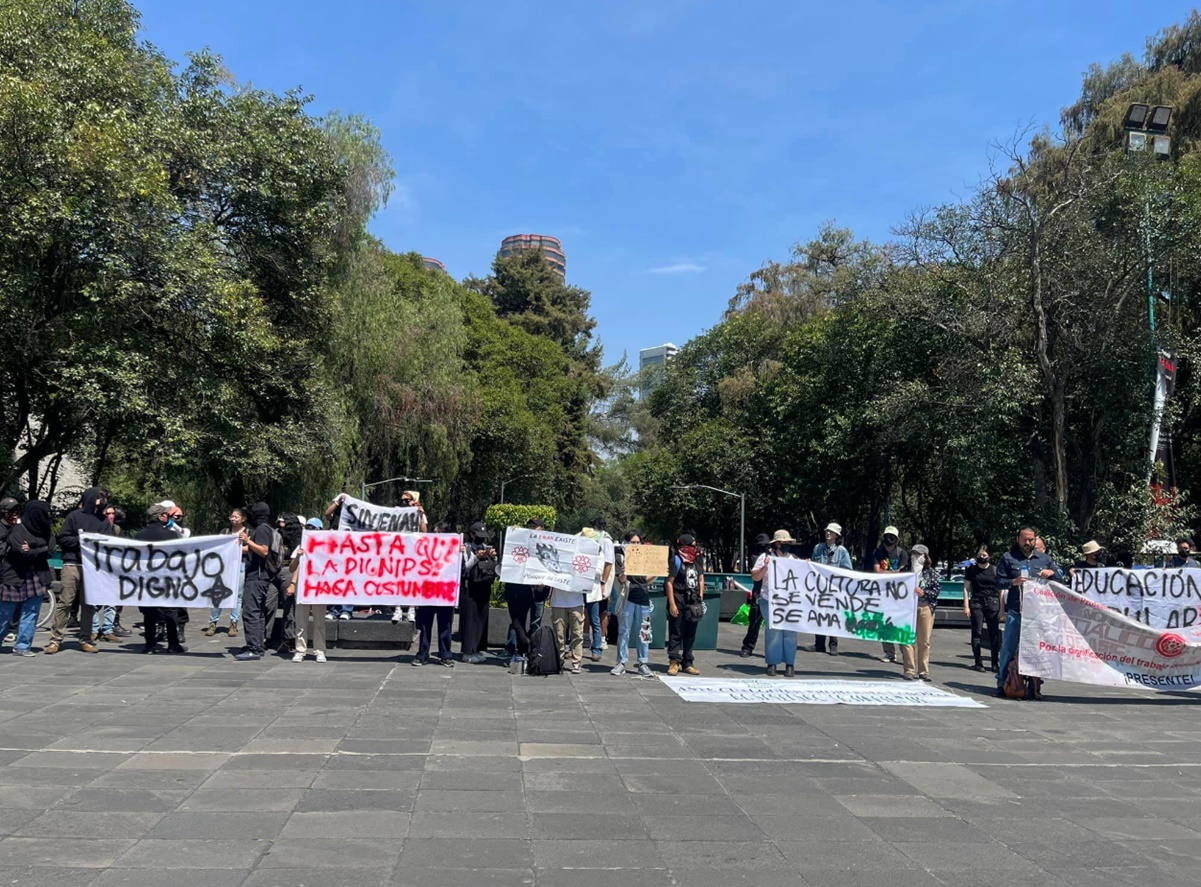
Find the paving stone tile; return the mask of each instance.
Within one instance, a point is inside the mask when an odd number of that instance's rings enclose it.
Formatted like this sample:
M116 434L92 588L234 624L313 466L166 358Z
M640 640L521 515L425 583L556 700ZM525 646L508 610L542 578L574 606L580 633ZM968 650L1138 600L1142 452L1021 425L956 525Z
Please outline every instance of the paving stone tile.
M461 838L411 838L405 841L398 872L411 868L470 869L478 868L482 860L491 869L530 870L535 863L530 840L481 838L470 842L471 854L463 853L464 843Z
M482 792L459 790L438 790L430 789L420 791L416 796L414 810L418 812L452 812L456 813L479 812L520 812L525 810L525 802L521 792L488 791ZM578 805L580 798L574 793L570 793Z
M312 782L312 789L329 790L400 791L415 791L422 782L423 777L421 772L415 771L325 770L318 774Z
M416 791L408 790L335 790L313 789L304 793L302 798L295 804L295 812L332 812L374 810L408 813L412 812L417 795ZM490 795L499 793L486 793Z
M180 812L291 812L306 794L304 789L241 788L235 789L208 789L202 787L189 795L177 805Z
M94 883L101 873L92 868L65 868L39 865L33 866L11 864L5 859L4 879L6 883L19 887L85 887ZM0 853L4 846L0 843Z
M323 868L316 871L310 868L282 868L260 869L251 873L242 883L242 887L390 887L393 870L391 866L374 868ZM445 882L436 881L406 881L412 884L432 884Z
M146 813L86 812L52 809L26 825L18 834L23 837L54 838L110 838L137 839L146 835L163 817L164 813Z
M252 869L270 845L268 841L173 839L145 839L136 843L119 857L118 867L135 868L185 869L207 868Z
M390 841L373 838L318 838L307 837L275 841L258 865L258 869L295 869L308 871L330 869L393 869L400 855L403 840ZM323 875L309 874L314 884L323 885L327 883Z
M331 839L347 838L380 839L383 843L399 845L410 831L410 814L396 811L374 810L346 810L334 812L298 812L291 815L279 836L279 841L294 842L310 838Z
M45 866L71 868L103 869L112 866L119 857L135 844L134 840L105 838L80 838L64 841L58 838L9 837L0 842L0 856L6 870L27 866Z
M288 820L289 813L247 812L232 812L228 811L206 812L189 811L169 814L161 819L148 834L151 839L167 839L232 840L242 841L275 839L279 834Z
M231 869L203 868L205 869L172 869L169 878L170 887L241 887L251 873L247 870ZM111 868L100 874L96 880L90 883L89 887L161 887L165 883L163 872L155 868L148 869L130 868Z
M231 789L253 790L258 789L308 789L319 776L319 771L311 770L258 770L226 769L215 772L203 779L202 784L204 790Z
M650 870L667 868L659 846L649 840L639 841L623 841L618 848L611 842L600 840L533 840L532 845L534 860L539 870L564 868L598 870L616 866L635 870L644 869Z

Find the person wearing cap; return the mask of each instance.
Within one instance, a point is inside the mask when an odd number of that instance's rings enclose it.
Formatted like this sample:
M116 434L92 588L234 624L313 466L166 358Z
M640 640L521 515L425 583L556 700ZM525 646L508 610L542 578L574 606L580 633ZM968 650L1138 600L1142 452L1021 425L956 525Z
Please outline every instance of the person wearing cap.
M464 550L465 558L463 572L465 587L459 603L460 625L460 649L462 661L473 664L482 664L486 658L489 607L492 588L497 573L497 552L488 542L488 531L484 521L476 521L469 527L469 540Z
M783 665L785 669L784 677L793 677L795 673L795 659L798 646L798 632L770 627L770 595L761 593L760 604L763 618L766 623L765 653L766 675L772 677L777 675L779 666ZM777 530L772 536L768 550L761 554L753 566L751 576L754 581L763 582L773 559L796 559L796 555L787 547L796 543L788 530Z
M760 605L763 579L753 580L752 588L748 595L749 614L747 629L741 645L741 658L748 658L753 655L756 646L763 621L763 612ZM771 545L771 538L765 533L759 533L756 538L752 554L757 557L767 551Z
M1177 553L1170 562L1171 568L1198 568L1201 564L1192 555L1192 539L1188 536L1182 536L1176 539Z
M297 598L297 588L304 551L303 544L297 544L293 549L289 567L290 578L285 592L286 596L295 602L295 651L292 656L292 662L303 662L311 646L316 662L326 663L326 640L323 613L324 607L319 605L301 604ZM304 522L304 531L320 530L324 528L321 518L313 517Z
M899 531L893 524L885 527L882 537L882 545L876 549L873 555L873 570L878 573L885 572L910 572L910 561L909 554L899 544ZM891 642L882 642L883 660L892 663L896 662L896 646Z
M669 675L676 675L682 670L689 675L699 675L699 670L695 667L693 649L698 626L703 615L704 579L699 560L700 554L693 534L685 533L678 537L675 551L671 553L666 584L668 611L667 621L668 637Z
M916 644L901 645L904 668L904 679L911 680L933 681L929 670L930 649L936 609L940 590L940 579L937 567L932 560L928 547L922 544L912 546L909 559L918 574L918 601L916 625Z
M179 638L179 608L144 606L140 608L143 616L144 640L143 653L149 654L154 653L158 646L160 625L164 627L169 652L182 653L186 651ZM147 509L147 524L136 536L137 541L162 542L171 542L178 541L180 537L169 525L170 511L163 503L155 503Z
M971 643L974 659L973 671L986 671L982 657L983 636L987 629L992 671L996 671L998 667L1000 636L999 626L1000 610L1000 598L997 582L997 567L991 560L989 547L985 544L980 544L974 562L966 569L964 581L964 615L971 619Z
M846 548L841 544L842 528L840 524L832 522L825 527L824 540L814 547L810 560L814 562L847 570L853 570L851 558ZM838 638L821 635L815 635L814 651L834 656L838 655Z
M414 507L419 510L419 532L428 532L428 521L423 508L420 504L420 494L416 491L402 491L400 506L405 508ZM393 611L391 621L395 624L402 622L414 622L416 618L416 611L414 606L406 607L396 606Z

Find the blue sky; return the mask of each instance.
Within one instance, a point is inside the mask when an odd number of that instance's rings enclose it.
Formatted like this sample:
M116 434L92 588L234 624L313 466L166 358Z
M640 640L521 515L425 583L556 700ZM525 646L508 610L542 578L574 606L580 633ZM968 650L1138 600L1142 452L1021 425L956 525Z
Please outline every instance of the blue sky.
M174 59L206 46L220 54L237 79L279 92L297 85L313 95L316 114L332 109L365 114L378 124L397 171L396 193L371 228L391 248L440 258L455 277L485 274L504 235L531 231L559 236L567 253L568 281L590 290L607 361L668 340L681 344L718 321L737 284L768 259L785 259L792 244L810 239L825 219L879 242L912 210L965 196L988 168L990 144L1057 121L1059 109L1078 96L1082 74L1091 62L1109 63L1127 50L1141 57L1146 37L1188 15L1193 3L962 0L835 3L677 0L366 2L362 0L141 0L145 37Z

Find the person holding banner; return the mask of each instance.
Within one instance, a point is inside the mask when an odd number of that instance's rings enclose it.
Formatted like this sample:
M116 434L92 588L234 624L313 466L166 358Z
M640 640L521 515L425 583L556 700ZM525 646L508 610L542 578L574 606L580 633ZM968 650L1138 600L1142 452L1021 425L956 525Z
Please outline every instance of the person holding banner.
M310 620L312 625L311 633L312 649L316 663L326 663L326 645L325 628L323 614L325 607L294 603L295 623L295 651L292 657L292 662L303 662L309 649L310 631ZM289 581L284 596L295 603L297 583L300 573L300 565L304 554L303 547L298 540L293 549L289 567ZM318 530L324 529L321 519L316 517L306 520L305 529Z
M772 628L770 617L770 595L761 594L760 602L763 618L766 623L765 651L766 675L774 678L777 674L779 665L783 664L785 668L785 677L795 677L795 659L798 646L798 632L782 629ZM766 577L772 559L796 559L795 555L786 547L796 542L787 530L777 530L772 536L770 548L760 555L753 567L751 575L753 581L762 583Z
M438 630L438 659L444 667L454 668L452 646L454 606L423 605L415 608L415 623L418 635L418 652L411 661L411 665L417 667L423 666L429 662L433 628L436 619ZM450 532L450 525L440 523L433 528L436 534Z
M176 653L186 652L186 648L181 645L179 634L179 609L172 607L142 607L144 627L144 645L142 650L143 654L151 654L156 650L158 643L158 629L160 624L164 626L169 652ZM170 509L161 503L157 503L150 506L147 511L148 523L135 537L137 541L170 542L178 540L181 536L168 526L170 519Z
M36 655L32 647L43 596L53 580L48 556L53 552L54 540L48 503L34 499L26 505L21 522L6 525L7 531L0 541L3 558L0 562L0 628L7 628L15 612L19 614L17 633L12 652L17 657L30 657Z
M763 579L753 581L752 590L748 595L749 615L747 626L747 630L741 645L741 658L748 658L753 655L764 619L763 610L761 606ZM771 544L771 538L765 533L761 533L756 536L753 552L757 556L768 550Z
M244 543L242 549L241 568L238 587L238 593L233 606L230 610L230 618L228 632L228 637L237 637L241 613L241 606L248 553ZM240 535L242 531L249 523L249 513L243 507L234 507L228 516L229 528L223 531L223 535ZM216 634L221 613L221 607L215 607L210 612L210 622L203 634L210 637Z
M1181 536L1176 540L1177 550L1177 555L1175 555L1169 565L1174 568L1197 568L1201 566L1198 562L1192 555L1192 541L1190 537L1186 536Z
M488 533L486 525L480 520L469 527L470 540L466 548L463 574L466 585L465 593L460 600L460 653L463 661L472 664L482 664L486 659L484 651L487 645L488 617L492 587L497 575L497 552L487 541Z
M832 521L824 531L825 540L814 547L810 560L815 562L848 570L853 570L851 557L845 547L841 544L842 526ZM838 638L833 636L828 638L824 635L815 635L814 652L827 653L832 656L838 656Z
M586 619L586 629L590 646L590 660L597 663L601 660L605 646L604 635L604 627L607 623L606 608L614 580L615 548L612 539L605 530L606 524L604 518L597 518L594 522L598 526L582 528L581 535L600 544L603 570L598 571L595 578L592 592L587 595L585 603Z
M1036 531L1027 525L1019 530L1013 548L1002 557L997 569L997 587L1006 592L1006 619L998 668L996 696L1007 699L1004 689L1006 674L1011 660L1016 656L1020 641L1022 586L1028 582L1040 580L1047 581L1056 577L1059 571L1048 555L1036 550Z
M931 682L932 678L929 672L930 650L936 608L940 591L940 578L936 565L932 562L928 547L919 543L910 550L910 561L918 574L918 596L916 620L916 645L905 644L901 647L904 669L903 679Z
M51 632L51 639L44 649L46 656L59 652L77 599L80 606L78 620L80 650L87 653L98 653L99 649L92 634L96 609L87 602L80 559L80 532L114 535L113 526L103 517L107 499L106 491L94 486L85 492L80 507L69 514L57 536L58 546L62 553L63 565L61 572L62 584L56 603Z
M269 560L274 531L270 524L270 507L263 501L250 506L252 529L242 529L240 537L249 554L244 588L243 611L243 621L246 643L245 649L233 658L241 661L261 660L265 652L265 634L268 621L268 592L271 575Z
M883 544L875 550L873 557L873 568L876 573L895 572L906 573L910 571L910 563L909 556L903 547L899 546L899 530L893 525L885 527L882 537ZM896 663L896 647L891 641L882 641L883 661L891 663Z

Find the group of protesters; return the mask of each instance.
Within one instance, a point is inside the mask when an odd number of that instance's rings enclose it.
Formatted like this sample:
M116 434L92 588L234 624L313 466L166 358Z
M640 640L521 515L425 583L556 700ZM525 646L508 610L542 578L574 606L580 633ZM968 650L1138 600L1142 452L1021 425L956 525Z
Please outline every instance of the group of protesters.
M651 586L665 580L668 674L699 675L693 651L698 626L706 610L702 553L692 533L681 533L671 546L666 577L625 575L623 552L599 516L580 532L597 543L601 557L591 593L509 583L503 588L509 616L508 637L499 658L524 661L548 611L563 669L579 674L584 658L600 663L608 644L611 621L616 621L616 662L610 674L650 677ZM80 534L122 535L123 515L102 488L91 488L54 535L48 503L34 500L21 507L13 498L0 499L0 626L16 620L15 656L29 657L43 596L52 579L49 558L58 549L62 558L61 584L44 653L52 655L62 650L71 616L77 611L80 651L97 653L102 642L129 638L118 607L93 607L83 587ZM244 645L233 657L241 662L262 659L276 634L282 636L280 651L299 663L311 654L317 662L326 662L325 621L350 619L355 606L296 606L303 531L337 527L345 496L338 496L319 518L281 512L273 524L267 503L231 509L225 533L237 536L241 547L240 586L229 611L227 637L244 637ZM1055 564L1034 528L1022 527L1011 548L995 561L989 545L980 545L965 575L963 609L970 621L974 670L995 673L999 696L1021 637L1021 586L1030 580L1065 580L1065 572L1101 566L1103 550L1094 540L1082 546L1083 558L1066 571ZM839 638L817 634L811 647L800 647L798 632L772 626L764 583L771 559L796 559L802 546L786 529L757 536L747 630L740 649L742 658L751 658L763 632L766 676L794 677L798 649L838 656ZM869 564L874 573L916 573L918 601L914 643L899 645L903 679L930 681L930 645L941 586L939 572L925 544L901 545L898 527L887 526ZM476 665L487 661L488 615L501 560L483 521L470 525L462 550L462 585L458 604L460 661ZM411 664L453 666L454 604L394 608L392 622L414 621L418 645ZM165 640L167 653L184 653L188 609L175 607L142 607L143 653L154 653ZM140 541L167 542L189 536L182 510L168 499L147 508L145 525L132 537ZM853 565L838 523L831 522L808 556L813 562L849 570ZM419 531L430 531L417 491L404 491L400 505L420 512ZM1174 566L1197 566L1188 538L1181 538ZM213 608L204 635L217 635L223 610ZM899 662L895 644L884 642L879 657L890 664ZM640 545L643 536L630 530L622 542ZM527 528L545 529L536 518ZM433 532L451 531L441 523Z

